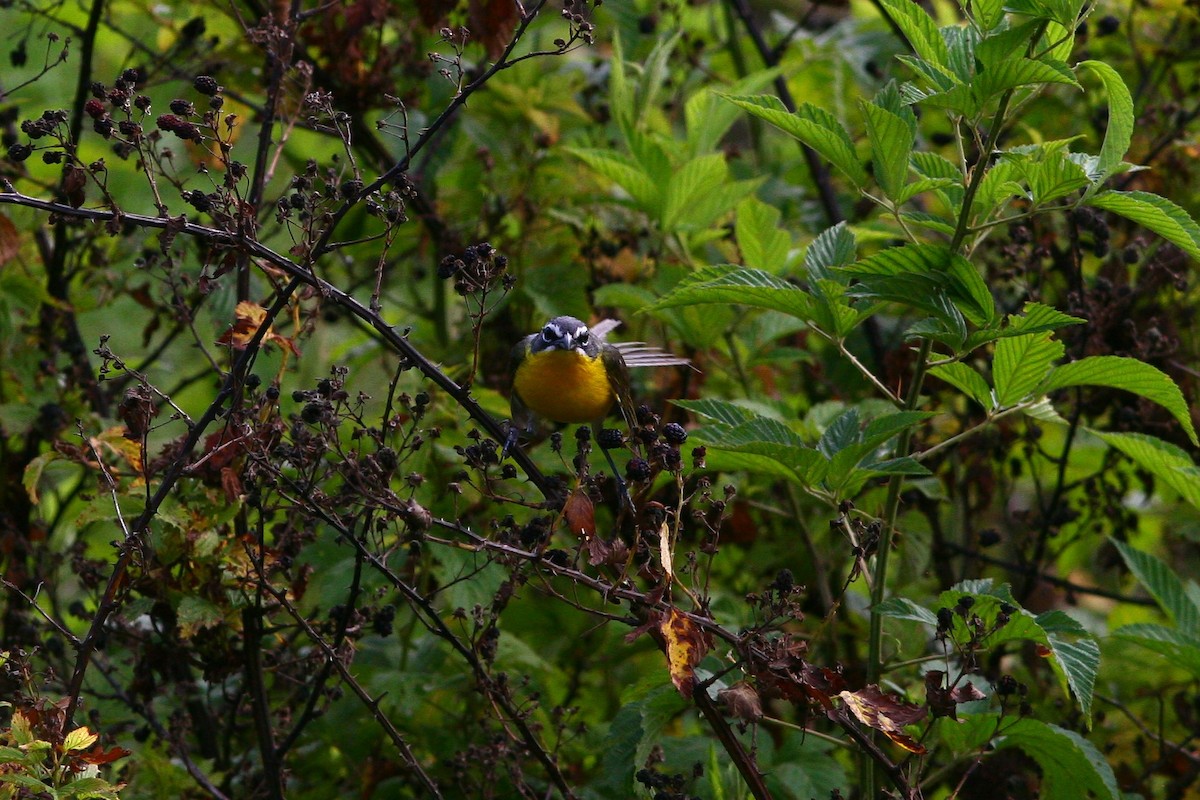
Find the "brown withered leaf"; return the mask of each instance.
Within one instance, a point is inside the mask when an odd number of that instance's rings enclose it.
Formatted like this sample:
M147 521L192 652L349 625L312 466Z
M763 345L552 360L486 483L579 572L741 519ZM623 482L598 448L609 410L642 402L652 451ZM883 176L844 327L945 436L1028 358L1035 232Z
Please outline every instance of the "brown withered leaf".
M72 207L79 208L86 199L85 189L87 181L87 174L84 169L68 162L63 167L61 188L63 195Z
M673 607L660 621L659 628L668 662L669 671L672 681L683 697L690 699L696 682L694 669L712 646L711 636L690 619Z
M948 717L957 720L957 704L983 699L987 697L970 682L950 688L943 687L945 672L938 670L932 670L925 675L927 698L927 705L934 717Z
M843 691L838 696L860 722L883 733L896 744L912 753L919 754L926 752L926 748L902 731L905 726L919 721L926 716L927 711L924 707L909 703L897 697L884 692L876 685L870 685L857 692Z
M512 0L469 0L469 24L471 32L485 45L489 57L493 59L499 58L508 44L520 19L520 5Z
M150 389L143 385L137 385L126 392L124 397L118 408L118 416L125 423L126 429L124 433L125 438L135 441L141 441L149 432L152 420L159 413L154 401L154 396Z
M218 343L228 345L236 349L244 349L253 339L258 330L267 319L267 310L261 306L247 301L238 302L235 311L235 319L229 330L218 339ZM273 342L298 357L300 353L293 340L276 334L271 325L262 338L262 342Z
M717 694L718 701L724 704L730 715L746 722L756 722L763 717L761 700L756 689L746 681L740 681L726 689L720 690Z
M596 534L594 508L593 502L581 487L571 492L563 507L562 515L572 535L582 539L595 538Z
M20 248L20 236L15 226L6 215L0 214L0 267L17 256Z

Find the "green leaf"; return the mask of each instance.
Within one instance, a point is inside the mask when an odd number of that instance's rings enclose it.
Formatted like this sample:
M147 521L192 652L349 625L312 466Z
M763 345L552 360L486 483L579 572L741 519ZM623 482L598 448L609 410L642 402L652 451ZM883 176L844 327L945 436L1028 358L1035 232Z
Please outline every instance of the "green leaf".
M737 207L735 221L735 237L746 266L777 274L786 266L789 251L792 244L791 237L778 227L781 215L779 210L753 197L747 197Z
M1003 736L997 743L998 748L1017 747L1038 763L1042 773L1040 796L1044 800L1078 800L1091 794L1103 800L1121 800L1122 796L1109 763L1095 746L1077 733L1026 716L1002 727Z
M1188 581L1189 586L1166 564L1155 556L1135 549L1126 543L1111 538L1112 542L1135 577L1151 594L1162 609L1183 634L1200 637L1200 609L1192 599L1198 587L1194 581Z
M1145 227L1179 247L1196 259L1200 259L1200 228L1186 211L1171 201L1154 194L1140 191L1121 192L1115 191L1105 191L1093 195L1084 202L1088 205L1110 211Z
M922 606L906 598L900 597L892 597L875 606L873 610L880 615L898 619L920 622L935 627L938 623L936 614Z
M849 178L858 187L864 187L869 181L866 171L858 158L853 142L843 126L831 113L809 103L802 104L794 114L789 113L778 98L771 95L745 96L720 95L729 101L796 138L821 155Z
M722 153L712 153L689 161L676 170L667 185L662 207L661 224L665 231L703 227L709 221L706 214L708 201L715 196L719 196L719 190L726 181L728 174L728 165Z
M1064 690L1072 692L1085 715L1090 715L1094 683L1099 665L1099 648L1094 638L1075 620L1063 612L1053 611L1036 616L1018 606L1007 584L996 586L990 578L961 582L938 596L934 607L956 608L964 596L973 598L970 613L979 617L985 630L992 631L982 641L983 647L995 647L1006 642L1026 640L1043 645L1050 651L1053 666ZM891 601L880 608L882 613L900 618L921 621L936 627L936 615L909 602ZM966 641L976 633L959 614L954 614L950 634L958 641ZM1007 623L999 625L1001 607L1004 603L1011 607Z
M908 0L881 0L880 4L890 19L901 31L914 52L922 59L940 67L947 67L950 60L949 52L942 34L933 18L919 5Z
M856 242L853 234L846 224L842 222L825 230L814 239L805 252L804 263L806 271L812 280L829 279L836 279L836 269L852 264L856 256Z
M1161 625L1146 623L1138 623L1120 627L1112 632L1111 636L1135 643L1167 658L1172 666L1178 667L1188 672L1196 678L1200 678L1200 638L1186 634L1178 630Z
M1159 369L1135 358L1115 356L1093 356L1060 366L1054 369L1040 388L1043 393L1066 387L1085 385L1103 386L1128 391L1155 402L1169 411L1184 428L1193 444L1199 444L1186 399L1174 381Z
M810 486L822 482L828 471L828 461L816 450L807 446L783 423L764 417L759 417L734 427L714 426L703 428L695 434L712 450L722 450L742 457L741 468L786 478Z
M987 326L995 316L994 302L989 290L975 268L970 262L941 245L912 244L886 249L843 269L846 275L859 281L853 289L855 295L902 303L922 310L953 323L953 314L945 301L948 297L956 310L977 326Z
M719 94L708 87L693 94L685 104L685 122L689 147L688 157L693 157L712 152L718 148L720 141L739 116L737 108L721 101ZM774 68L749 75L727 88L731 94L740 94L762 92L779 75L780 69Z
M1053 658L1052 663L1060 677L1065 679L1085 715L1089 717L1093 698L1094 686L1100 663L1100 648L1094 638L1075 620L1062 611L1052 610L1036 616L1037 625L1045 632Z
M596 307L600 306L627 309L638 311L653 304L657 298L655 293L643 287L629 283L620 282L606 284L597 288L592 294L592 301Z
M1159 479L1180 494L1183 499L1196 508L1200 508L1200 471L1196 470L1191 458L1181 449L1167 442L1145 434L1091 431L1112 447L1122 452L1140 466L1153 474Z
M1083 168L1070 159L1065 142L1053 147L1043 146L1005 156L1014 159L1015 171L1028 187L1030 200L1039 205L1044 205L1054 200L1068 195L1088 185L1091 181Z
M1079 85L1069 67L1063 62L1050 59L1009 58L998 62L979 72L971 82L962 84L945 91L930 93L919 99L923 104L970 117L978 115L990 102L1006 92L1020 87L1053 84Z
M930 369L930 374L950 384L976 401L986 410L990 411L996 406L992 397L991 390L983 376L979 374L976 370L961 362L953 362L947 364L939 365Z
M1005 12L1005 0L973 0L963 4L964 12L969 7L974 19L981 30L986 33L996 28L1004 18Z
M1077 65L1090 70L1098 76L1104 84L1108 99L1107 127L1098 162L1098 174L1091 176L1094 183L1098 186L1119 169L1131 143L1135 120L1134 105L1129 90L1119 73L1107 63L1095 60L1086 60Z
M1062 343L1052 339L1049 331L1002 339L996 345L993 363L993 378L996 390L997 405L1002 408L1014 405L1032 393L1046 378L1051 369L1051 365L1062 356L1064 349Z
M729 265L719 265L702 269L685 278L671 291L658 300L652 308L657 309L701 304L734 303L778 311L806 320L811 319L813 314L813 298L801 289L765 271Z
M672 404L685 409L692 413L732 427L754 419L760 415L749 409L728 401L707 398L698 400L672 400Z
M899 102L886 94L890 90L891 96L896 94L894 84L889 84L880 97L873 102L861 104L871 148L875 178L887 196L894 199L899 196L906 182L910 156L915 140L915 128L911 121L896 113L888 107Z
M648 213L657 216L660 204L660 187L633 159L623 154L608 150L576 148L567 148L567 152L571 153L588 165L592 170L621 187L630 197L636 205Z
M1050 306L1036 302L1029 302L1023 307L1020 315L1009 315L1006 333L1017 335L1055 330L1062 327L1086 323L1085 319L1068 315Z

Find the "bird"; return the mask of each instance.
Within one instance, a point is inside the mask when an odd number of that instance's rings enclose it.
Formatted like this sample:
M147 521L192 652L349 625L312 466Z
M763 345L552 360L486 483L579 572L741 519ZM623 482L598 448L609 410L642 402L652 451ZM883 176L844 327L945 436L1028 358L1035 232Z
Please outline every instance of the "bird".
M616 405L630 430L637 426L637 417L630 390L629 368L649 366L691 366L691 361L641 342L613 344L606 341L606 336L621 323L607 318L591 327L574 316L557 316L546 323L540 330L521 339L512 350L510 363L511 385L510 402L512 418L503 452L515 445L522 433L531 435L539 417L560 423L591 424L593 432L598 438L605 419ZM607 449L603 449L618 482L624 484Z

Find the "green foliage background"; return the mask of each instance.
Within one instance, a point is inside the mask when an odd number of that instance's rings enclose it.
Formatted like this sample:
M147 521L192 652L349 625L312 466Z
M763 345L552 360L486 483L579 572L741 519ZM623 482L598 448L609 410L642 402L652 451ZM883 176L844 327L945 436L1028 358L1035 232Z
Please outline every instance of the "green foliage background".
M1196 136L1195 5L1165 1L1134 8L1036 0L1007 4L648 2L531 6L382 2L214 5L14 2L2 10L10 53L0 97L8 159L0 170L0 489L5 719L0 797L592 797L1002 797L1194 797L1200 784L1200 590L1195 582L1200 470L1196 465ZM642 425L654 476L633 484L644 518L624 520L598 454L567 429L562 447L534 441L503 467L496 451L507 406L509 348L556 314L622 319L617 338L657 343L691 358L698 370L638 370L634 392L659 417ZM658 623L673 609L687 612L704 657L682 669L702 684L679 692ZM272 309L273 337L243 349L228 342L246 302ZM565 494L595 502L594 529L582 540L560 513ZM133 128L105 137L85 99ZM168 112L202 127L199 143L169 133ZM126 70L148 109L111 98ZM215 77L223 105L202 125L211 95L196 76ZM742 685L761 707L751 714L723 693ZM687 445L667 444L666 424L687 425ZM62 108L43 136L22 124ZM137 415L150 404L157 415L142 436ZM72 192L68 163L88 177Z

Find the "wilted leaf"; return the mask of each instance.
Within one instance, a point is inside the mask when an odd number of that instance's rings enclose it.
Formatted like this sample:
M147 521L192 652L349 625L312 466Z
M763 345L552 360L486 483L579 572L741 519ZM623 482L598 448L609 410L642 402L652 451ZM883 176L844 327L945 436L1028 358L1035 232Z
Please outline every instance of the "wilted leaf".
M87 180L87 174L85 170L69 162L64 165L62 179L62 194L73 208L79 208L86 199L85 189Z
M948 717L957 720L957 708L959 704L982 699L987 697L969 681L963 685L948 687L943 686L945 672L938 670L932 670L926 673L925 680L927 696L927 704L934 717Z
M20 238L16 227L6 215L0 214L0 267L18 255L20 246Z
M927 710L923 707L915 705L883 692L875 685L870 685L857 692L843 691L838 695L858 720L868 726L884 733L891 740L906 750L918 754L922 754L927 751L922 745L903 733L904 726L918 722L926 716Z
M261 306L245 301L237 303L234 321L229 330L218 339L218 343L228 345L236 349L243 349L254 339L255 335L267 318L267 310ZM271 325L262 337L262 342L273 341L282 348L289 351L298 357L300 353L294 342L290 339L276 334Z
M684 697L690 698L696 681L694 670L696 666L712 646L711 637L690 619L673 607L668 614L659 622L659 631L663 638L664 649L667 656L670 675L673 683Z
M582 489L576 489L569 496L564 505L562 514L571 534L585 540L596 537L594 510L594 505L587 493Z
M718 700L723 703L731 716L747 722L757 722L763 715L760 697L756 689L746 681L740 681L732 686L717 693Z

